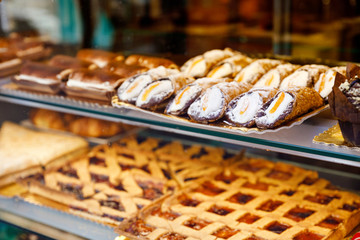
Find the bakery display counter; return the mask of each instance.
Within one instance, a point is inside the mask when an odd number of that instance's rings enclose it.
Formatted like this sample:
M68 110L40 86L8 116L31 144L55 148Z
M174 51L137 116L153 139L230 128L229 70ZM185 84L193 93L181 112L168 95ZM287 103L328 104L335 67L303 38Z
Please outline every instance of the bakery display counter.
M150 112L132 108L122 107L113 107L107 104L85 101L59 95L52 95L18 90L11 87L10 78L5 78L0 81L0 100L6 102L18 104L33 107L45 108L63 112L74 113L80 115L93 117L118 122L122 122L142 126L173 133L177 133L239 145L280 152L298 156L310 158L352 166L356 167L360 167L360 153L359 148L352 148L344 146L338 146L312 142L314 137L323 132L336 125L337 121L331 118L328 108L325 106L322 112L317 112L316 115L306 120L301 119L290 126L284 126L274 130L258 131L243 131L214 126L193 123L188 121L182 121Z

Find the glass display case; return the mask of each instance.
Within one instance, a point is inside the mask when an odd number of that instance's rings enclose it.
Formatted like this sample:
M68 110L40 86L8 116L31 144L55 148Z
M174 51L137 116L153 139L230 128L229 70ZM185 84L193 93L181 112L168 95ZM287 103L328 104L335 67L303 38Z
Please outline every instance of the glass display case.
M188 59L212 49L221 49L229 47L255 57L262 56L283 59L297 63L322 63L330 66L343 65L347 62L359 62L360 50L359 40L360 2L356 0L341 1L335 0L300 1L280 0L267 1L231 0L186 1L142 0L138 1L112 0L105 1L85 0L28 1L9 0L0 2L0 17L1 35L8 36L11 32L34 31L48 38L53 46L53 54L63 54L74 56L79 49L86 48L102 49L129 55L134 53L169 58L180 66ZM0 78L0 122L9 121L19 122L28 118L31 108L41 108L129 124L141 127L141 134L193 144L198 143L226 148L235 151L244 149L251 155L264 157L274 161L286 162L319 172L320 176L345 189L359 193L360 189L360 148L317 143L313 141L314 137L337 124L328 107L318 114L296 124L271 131L260 132L252 131L247 132L184 121L179 121L149 112L126 108L114 107L108 104L72 99L65 96L40 94L35 92L20 91L1 87L11 82L12 75ZM0 202L0 219L52 238L60 238L73 239L113 239L117 236L111 227L100 225L78 217L71 216L60 211L31 204L19 198L11 199L1 197Z

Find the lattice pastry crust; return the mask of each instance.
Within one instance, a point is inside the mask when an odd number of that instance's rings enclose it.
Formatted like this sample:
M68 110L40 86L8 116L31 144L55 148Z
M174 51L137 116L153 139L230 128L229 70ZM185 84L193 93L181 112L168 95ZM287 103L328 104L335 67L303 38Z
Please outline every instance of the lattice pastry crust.
M318 177L316 173L293 166L280 163L274 163L261 159L248 159L227 170L222 173L201 181L196 185L185 189L157 204L144 209L137 217L121 224L119 229L121 234L139 237L143 239L226 239L253 240L260 239L292 239L296 240L305 239L340 239L350 232L360 221L360 197L354 194L334 189L329 182Z

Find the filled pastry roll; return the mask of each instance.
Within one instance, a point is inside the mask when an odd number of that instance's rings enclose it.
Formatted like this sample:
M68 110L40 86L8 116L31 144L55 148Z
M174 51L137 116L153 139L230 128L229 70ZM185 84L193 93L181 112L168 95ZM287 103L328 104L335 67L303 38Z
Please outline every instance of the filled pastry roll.
M338 67L334 67L329 69L324 73L321 73L321 74L318 81L315 83L314 88L317 92L318 91L321 96L325 99L327 99L328 96L331 92L334 85L335 79L337 72L345 76L346 74L346 66L342 66Z
M260 88L254 89L242 94L231 101L228 106L225 115L227 121L236 126L245 127L252 127L255 123L255 117L257 113L264 104L266 102L274 96L278 91L277 89L266 87L268 88Z
M258 112L255 119L256 126L261 129L274 128L279 126L284 123L304 114L311 110L321 107L323 104L323 100L319 93L312 88L304 87L299 87L286 90L279 91L274 97L264 104L262 108Z
M254 61L247 66L243 69L235 76L234 81L240 82L244 82L252 84L254 84L266 73L271 69L277 66L282 63L280 60L266 59L259 59Z
M192 83L187 85L178 91L176 93L175 97L171 100L169 102L165 110L165 113L173 115L180 115L186 113L188 108L200 95L204 91L214 85L223 82L229 82L232 80L228 78L200 78Z
M208 74L209 70L219 62L226 58L233 56L235 53L234 51L228 48L223 49L225 50L216 49L208 51L201 55L196 56L190 59L186 62L184 64L181 68L180 70L186 74L197 78L204 77Z
M15 84L21 88L31 90L44 92L49 93L58 93L61 89L62 84L68 74L64 74L64 69L59 67L51 66L41 63L31 62L27 62L23 64L20 70L20 73L13 78L12 80Z
M266 87L279 88L281 81L286 77L292 73L301 66L289 63L285 63L287 64L281 64L274 68L270 70L259 79L254 86L254 88L262 87Z
M152 82L142 89L136 101L136 106L147 109L155 109L162 105L163 102L168 99L177 91L187 84L194 81L194 79L185 75L182 73L176 73L178 74L173 74L163 78L157 80Z
M149 70L147 67L145 67L138 65L129 65L121 61L114 61L112 62L111 62L103 68L105 70L113 73L118 75L122 78L128 78L137 74L139 74L145 72Z
M129 65L137 65L151 69L151 68L155 68L161 66L165 66L163 67L168 68L179 69L179 67L172 61L168 59L164 58L149 56L142 55L138 55L134 54L135 55L131 55L126 58L125 63Z
M149 84L154 81L158 80L159 78L163 78L169 76L169 75L179 73L179 71L175 69L168 69L162 66L156 68L148 70L147 72L141 73L127 79L124 82L119 88L117 93L120 101L131 103L135 103L141 91Z
M252 59L242 54L237 54L233 56L225 59L220 62L213 67L207 75L207 77L216 78L226 78L224 77L234 78L238 72L240 72L242 69L253 61Z
M299 68L294 72L288 76L281 82L280 87L282 89L286 89L294 87L313 87L316 82L317 82L319 78L321 73L323 73L329 69L330 68L324 65L310 64L312 65L305 65Z
M112 52L102 50L94 49L82 49L77 52L77 53L76 57L81 60L91 62L95 64L99 67L102 68L112 61L123 61L125 57L121 54L117 54Z
M233 82L225 82L217 84L213 86L208 89L195 100L190 106L187 112L191 119L195 121L204 123L213 122L223 117L227 106L230 101L235 97L247 91L251 88L251 85L247 83L240 83L232 81Z
M120 85L123 80L118 75L114 74L98 69L93 70L81 69L75 69L69 76L68 80L66 83L64 91L68 95L76 97L81 97L105 101L111 100L111 97L116 93L116 88Z
M11 51L6 51L6 50L3 52L0 51L0 77L6 76L12 74L13 74L19 71L21 67L22 61L21 59L16 56L15 52Z
M74 57L63 55L56 55L50 59L47 65L59 67L66 69L75 69L82 68L95 69L97 66L94 64L88 61L85 61Z

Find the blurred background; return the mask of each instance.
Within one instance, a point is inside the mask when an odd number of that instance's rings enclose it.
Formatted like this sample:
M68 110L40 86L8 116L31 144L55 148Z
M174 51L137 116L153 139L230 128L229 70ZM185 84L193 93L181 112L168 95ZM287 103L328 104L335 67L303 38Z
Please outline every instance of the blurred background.
M190 57L211 49L229 47L248 53L275 54L287 55L298 58L317 58L341 61L349 61L360 62L360 0L275 0L271 1L249 0L178 0L174 1L162 0L54 0L5 0L0 3L1 19L0 17L1 34L5 35L13 31L35 30L44 35L48 36L55 42L62 46L62 51L68 51L71 55L77 48L90 47L120 51L126 54L135 53L149 54L172 58L180 64Z

